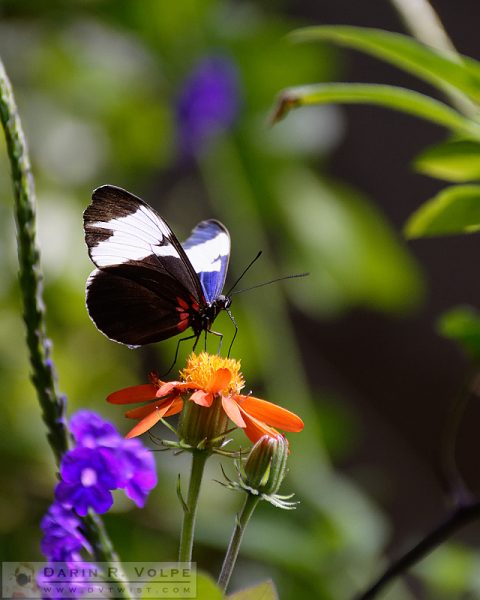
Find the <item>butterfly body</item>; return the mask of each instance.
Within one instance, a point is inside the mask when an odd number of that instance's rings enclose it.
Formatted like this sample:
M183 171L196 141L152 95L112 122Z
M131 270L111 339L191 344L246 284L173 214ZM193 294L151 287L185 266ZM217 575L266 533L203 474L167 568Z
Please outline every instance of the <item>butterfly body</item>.
M219 222L213 219L200 222L182 245L168 225L153 208L134 195L116 186L106 185L93 191L92 202L84 213L85 238L91 260L97 267L88 278L86 300L89 315L99 330L112 340L131 346L138 346L168 339L190 328L197 339L205 331L210 331L214 320L222 310L228 310L232 299L222 294L227 271L230 251L230 239L227 229Z

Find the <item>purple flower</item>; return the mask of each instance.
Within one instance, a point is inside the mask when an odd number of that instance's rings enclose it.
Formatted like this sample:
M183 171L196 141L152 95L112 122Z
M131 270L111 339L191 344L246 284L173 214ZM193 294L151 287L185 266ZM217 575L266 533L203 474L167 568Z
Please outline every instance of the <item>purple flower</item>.
M65 597L72 598L80 598L87 594L88 588L92 588L92 583L90 574L96 570L95 565L79 558L74 561L58 562L50 562L40 569L37 575L37 583L42 594L42 599L55 600L64 600ZM62 591L67 590L68 596Z
M143 506L150 491L156 484L157 480L153 455L139 440L125 440L116 430L113 425L94 412L83 410L72 416L70 427L78 447L67 452L63 457L60 468L61 481L57 485L55 492L56 500L68 509L73 509L79 516L85 516L90 508L100 514L108 511L114 501L111 490L124 487L126 495L134 501L139 507Z
M98 447L94 448L78 447L66 453L62 460L60 470L61 480L56 487L55 494L57 501L67 507L72 507L81 516L86 516L90 507L99 514L107 512L113 503L113 497L110 490L117 488L120 480L119 463L115 452L107 448Z
M212 139L221 132L232 126L238 113L240 102L239 79L237 70L233 62L225 56L209 56L201 60L195 67L183 83L177 102L176 110L179 132L180 149L183 156L189 156L193 155L203 148Z
M78 516L70 510L57 503L53 503L41 522L41 528L44 533L41 543L41 549L43 553L49 561L75 561L80 559L80 553L83 548L91 553L91 547L81 531L81 522Z
M91 411L85 410L80 410L73 415L70 421L70 429L76 442L77 446L82 446L91 448L99 446L115 446L122 439L120 435L112 424L104 420L97 414Z
M122 471L125 479L121 487L125 487L125 494L136 503L138 507L143 507L149 492L154 488L157 482L157 478L153 454L137 439L129 439L124 441L120 449L120 454L123 460Z

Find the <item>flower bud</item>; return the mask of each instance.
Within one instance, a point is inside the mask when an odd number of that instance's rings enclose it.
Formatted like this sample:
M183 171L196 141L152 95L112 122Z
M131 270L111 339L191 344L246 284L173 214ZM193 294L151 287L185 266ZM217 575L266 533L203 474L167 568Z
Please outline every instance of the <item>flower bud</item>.
M210 448L221 446L223 440L223 436L227 430L228 426L228 417L223 409L222 404L221 397L216 394L210 407L201 406L191 401L185 401L178 430L179 439L184 443L192 447Z
M244 467L245 475L244 483L249 487L261 494L270 495L275 494L278 490L286 474L286 466L288 454L288 442L285 437L280 435L273 437L265 435L256 442L252 449Z

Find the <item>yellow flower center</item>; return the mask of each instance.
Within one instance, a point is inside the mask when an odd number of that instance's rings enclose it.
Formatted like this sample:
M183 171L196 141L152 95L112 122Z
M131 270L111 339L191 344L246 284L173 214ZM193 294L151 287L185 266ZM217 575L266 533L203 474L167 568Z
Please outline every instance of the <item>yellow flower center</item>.
M244 386L245 382L240 371L241 366L239 361L229 358L223 358L217 355L212 355L206 352L202 352L197 355L193 353L188 358L186 367L180 373L181 379L186 382L195 382L203 389L208 389L214 380L219 369L227 369L231 375L229 383L220 392L224 395L238 394Z

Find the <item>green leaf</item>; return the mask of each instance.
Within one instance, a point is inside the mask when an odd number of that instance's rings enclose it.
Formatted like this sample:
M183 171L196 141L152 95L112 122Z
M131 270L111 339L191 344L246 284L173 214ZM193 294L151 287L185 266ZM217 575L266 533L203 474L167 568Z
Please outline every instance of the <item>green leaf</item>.
M423 294L422 279L414 262L403 245L374 205L343 185L322 181L308 170L297 167L283 170L279 175L276 187L276 196L288 228L289 243L285 250L283 271L288 272L310 271L310 275L297 286L285 286L285 290L292 295L292 300L303 309L316 316L337 313L351 306L366 306L380 311L401 313L410 310L420 302Z
M197 571L196 578L196 594L195 596L196 600L223 600L224 596L221 590L209 575L200 571ZM149 589L149 583L145 587L145 593L142 597L142 600L147 600L152 598L151 592ZM162 596L162 600L178 600L179 596L168 597Z
M224 597L222 592L212 578L208 574L201 572L197 572L197 591L196 600L223 600Z
M469 140L452 140L428 148L417 157L414 162L415 169L419 172L434 177L454 182L464 182L480 180L480 142Z
M441 315L437 324L437 328L440 334L447 338L457 342L470 358L476 360L480 360L480 314L474 308L467 306L458 306Z
M471 233L480 230L480 185L459 185L447 188L425 203L411 215L405 227L405 233L408 238L413 238L452 234Z
M356 104L372 104L381 106L410 114L429 121L474 138L480 139L480 124L465 117L447 105L426 95L404 88L389 85L346 83L325 83L285 89L281 94L273 114L272 121L277 121L284 117L292 108L309 105L337 103Z
M365 52L375 57L386 61L434 85L443 91L451 92L453 88L463 95L469 96L476 102L480 101L480 64L470 58L438 51L419 42L408 36L372 28L361 28L345 26L320 26L301 29L291 33L291 38L295 41L303 42L310 41L329 41Z
M278 600L278 594L272 581L266 581L254 586L228 596L228 600Z

